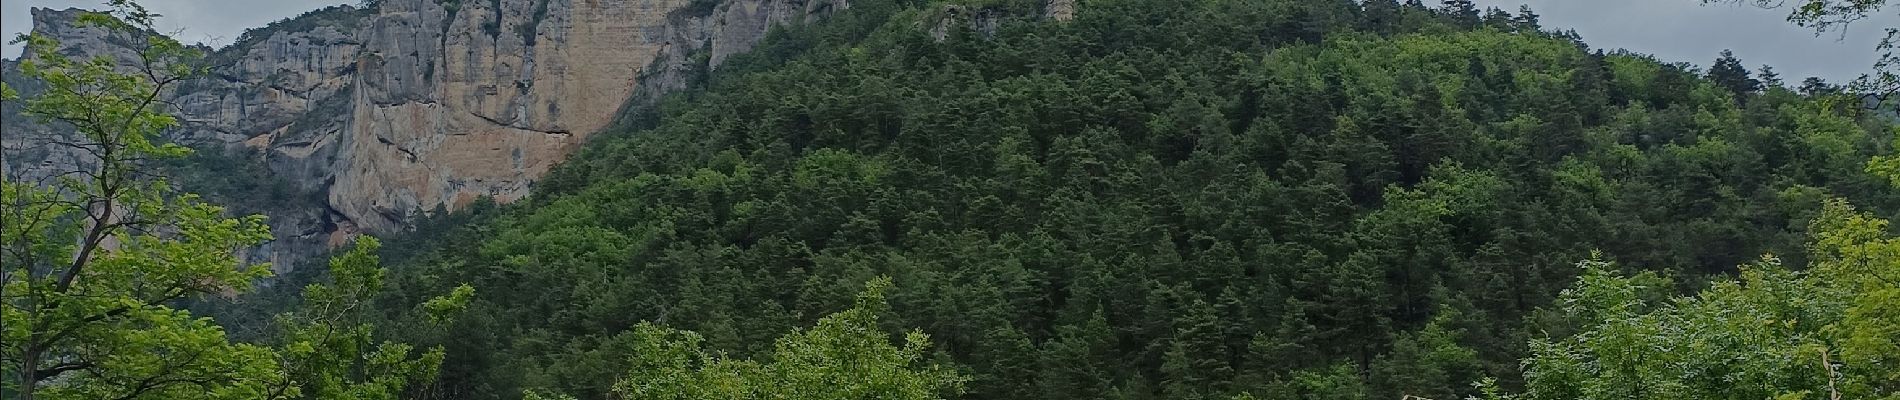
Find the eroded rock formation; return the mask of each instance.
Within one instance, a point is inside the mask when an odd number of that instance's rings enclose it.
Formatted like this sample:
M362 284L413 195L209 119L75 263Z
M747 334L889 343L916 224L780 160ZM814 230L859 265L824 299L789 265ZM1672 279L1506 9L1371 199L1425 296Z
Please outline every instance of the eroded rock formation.
M249 31L232 45L209 53L210 75L179 86L170 96L184 125L167 135L200 148L251 148L270 175L311 201L259 210L268 214L278 239L255 252L253 259L277 261L280 271L361 231L390 232L402 229L409 220L432 210L453 210L484 196L508 203L528 194L536 179L582 144L586 136L609 125L628 98L650 98L682 87L695 70L712 68L758 42L775 25L810 21L849 7L848 0L385 0L368 9L339 5ZM6 176L10 179L35 179L85 166L84 155L66 154L33 144L62 134L59 127L30 123L10 104L5 111ZM72 53L115 56L128 50L102 38L99 31L72 24L80 11L34 9L35 31L58 38ZM10 60L3 65L10 83L19 80Z

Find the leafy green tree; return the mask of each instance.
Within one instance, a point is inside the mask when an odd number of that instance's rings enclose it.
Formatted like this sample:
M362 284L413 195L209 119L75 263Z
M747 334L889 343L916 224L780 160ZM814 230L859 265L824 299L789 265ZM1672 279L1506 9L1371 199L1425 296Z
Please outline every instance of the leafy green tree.
M1892 236L1888 221L1854 209L1844 201L1836 200L1830 202L1812 230L1818 232L1814 245L1812 279L1820 280L1824 293L1837 295L1843 304L1839 320L1822 328L1822 333L1836 341L1828 348L1820 349L1832 373L1828 394L1841 393L1862 398L1900 398L1900 367L1900 337L1900 255L1900 239ZM1882 171L1882 175L1900 179L1900 174ZM1837 351L1838 358L1830 357L1828 351Z
M1652 275L1624 277L1611 272L1607 262L1586 262L1584 279L1564 294L1565 311L1584 324L1582 331L1568 338L1532 342L1533 356L1526 360L1527 399L1690 398L1900 398L1900 374L1893 369L1900 361L1900 288L1900 242L1889 235L1886 222L1858 211L1835 199L1814 222L1813 266L1805 271L1792 271L1771 255L1743 269L1739 279L1719 282L1694 296L1659 302L1640 294L1660 289Z
M878 324L878 315L887 309L884 292L892 285L888 279L877 279L868 284L851 309L825 317L809 330L797 330L779 339L769 361L734 359L703 349L703 338L697 334L644 323L632 330L637 346L629 375L615 387L618 394L629 399L722 399L745 398L850 399L876 398L889 399L935 399L960 393L964 379L950 370L935 365L922 365L929 339L920 332L910 332L901 346L892 343ZM529 398L544 398L545 394L530 391Z
M169 86L193 74L194 51L171 39L149 34L154 15L130 1L114 0L111 13L86 13L78 23L106 30L123 43L134 43L134 60L101 57L80 61L65 56L54 39L36 35L20 36L31 56L19 63L22 74L45 84L41 94L24 102L25 114L77 133L46 145L72 148L92 156L90 167L64 175L44 186L18 181L4 183L4 221L0 223L1 268L0 354L6 378L0 392L23 399L263 398L277 369L267 347L227 342L223 329L170 304L191 296L249 290L253 280L270 274L266 265L245 265L236 258L237 251L271 237L261 217L226 218L221 209L145 174L142 168L148 160L184 155L188 149L159 141L156 134L178 122L160 109L159 98ZM8 88L5 101L18 101Z
M279 315L276 320L281 350L277 358L286 375L274 388L271 398L344 399L398 399L407 390L420 387L433 381L445 352L439 347L412 358L412 345L374 340L368 314L371 310L368 300L381 291L386 270L382 269L375 254L381 245L375 238L366 236L358 239L352 249L331 259L329 267L331 283L310 285L304 289L303 301L298 310ZM420 306L434 324L446 323L463 309L473 296L473 288L464 284L447 295L429 300Z
M1532 343L1533 356L1526 361L1528 399L1684 398L1778 398L1827 393L1831 364L1825 363L1830 346L1820 329L1838 318L1841 304L1821 287L1769 259L1745 269L1741 281L1723 282L1695 297L1664 303L1646 301L1640 292L1657 290L1653 276L1621 277L1609 271L1609 263L1586 262L1586 273L1576 288L1565 293L1566 312L1584 323L1584 330L1571 338Z
M23 114L74 132L40 145L70 148L90 156L80 168L48 182L0 181L0 323L0 396L24 399L349 399L392 398L431 378L442 352L411 360L407 345L386 342L369 351L371 328L362 319L370 298L380 291L382 270L376 266L374 238L332 264L337 283L311 286L306 293L307 308L280 317L285 341L283 349L229 341L223 327L176 307L181 301L205 295L231 295L252 290L254 281L271 275L267 264L246 265L237 255L271 237L261 215L230 219L225 208L208 203L154 173L156 162L187 155L191 149L163 141L158 134L178 123L160 100L174 84L197 75L197 51L152 31L154 15L130 0L113 0L107 13L84 13L76 23L102 30L132 51L130 55L73 60L52 37L21 35L30 55L19 64L21 74L42 84L35 97L23 101ZM466 303L473 290L463 286L448 296L432 299L421 308L445 317ZM0 101L20 102L12 89L0 84Z

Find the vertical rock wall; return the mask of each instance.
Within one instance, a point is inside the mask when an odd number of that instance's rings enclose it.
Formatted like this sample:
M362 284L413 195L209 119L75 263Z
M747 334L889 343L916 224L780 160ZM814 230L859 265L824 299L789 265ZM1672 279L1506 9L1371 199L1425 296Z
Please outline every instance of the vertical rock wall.
M338 5L249 31L230 47L210 52L211 75L181 85L170 96L184 124L168 136L202 148L252 149L270 175L305 199L262 211L271 217L277 240L253 252L254 261L276 261L282 270L362 232L394 232L417 216L438 209L453 210L486 195L507 203L528 194L536 179L580 146L588 135L608 126L629 98L649 99L686 86L690 77L754 46L774 26L812 21L849 7L848 0L384 0L370 10ZM17 103L4 106L5 170L8 179L28 179L86 167L85 155L51 152L33 143L65 134L61 127L36 124L19 115ZM81 11L34 9L35 31L58 38L74 54L126 56L130 51L93 29L72 24ZM9 83L24 87L13 61L0 62Z

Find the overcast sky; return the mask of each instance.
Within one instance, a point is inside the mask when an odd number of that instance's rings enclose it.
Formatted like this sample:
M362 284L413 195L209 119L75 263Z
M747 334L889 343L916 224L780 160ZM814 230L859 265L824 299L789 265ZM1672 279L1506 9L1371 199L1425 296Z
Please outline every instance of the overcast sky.
M1900 26L1900 19L1888 14L1849 26L1845 40L1835 31L1817 37L1812 30L1795 26L1785 20L1787 9L1769 10L1749 6L1719 5L1703 6L1698 0L1476 0L1480 5L1504 8L1514 13L1520 5L1528 4L1541 16L1544 27L1574 29L1593 47L1610 49L1621 48L1654 55L1665 62L1686 61L1706 68L1725 49L1730 49L1752 69L1764 64L1772 65L1785 81L1793 83L1806 76L1819 76L1838 82L1849 80L1870 69L1875 57L1874 49L1887 27Z
M230 43L247 28L260 27L275 21L331 5L351 3L355 0L139 0L140 4L163 16L158 19L159 31L169 33L178 32L177 38L187 43L200 42L216 46ZM61 9L74 8L102 9L106 0L0 0L0 27L7 41L31 28L30 8L35 7ZM7 44L0 54L9 59L17 58L21 50L19 46Z
M1900 18L1888 17L1863 22L1850 28L1846 41L1832 33L1817 37L1812 31L1785 23L1785 10L1769 10L1740 6L1702 6L1698 0L1477 0L1479 4L1513 11L1526 2L1542 16L1545 27L1576 29L1588 43L1599 48L1623 48L1654 55L1667 62L1684 61L1707 67L1722 49L1732 49L1751 69L1767 63L1774 66L1787 82L1797 82L1805 76L1819 76L1838 82L1851 79L1867 69L1873 61L1874 49L1884 26L1900 26ZM221 45L235 39L245 28L254 27L325 6L349 2L344 0L145 0L141 2L161 15L161 31L181 31L179 39ZM0 0L0 28L8 38L30 28L29 7L98 7L104 0ZM8 44L0 55L16 59L20 49Z

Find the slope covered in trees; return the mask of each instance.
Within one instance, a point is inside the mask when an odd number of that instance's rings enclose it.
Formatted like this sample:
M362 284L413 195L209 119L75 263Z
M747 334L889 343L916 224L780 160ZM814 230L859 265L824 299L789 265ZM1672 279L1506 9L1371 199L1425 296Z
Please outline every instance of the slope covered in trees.
M915 327L931 337L930 359L958 369L969 398L1400 398L1462 398L1487 376L1509 391L1525 387L1519 360L1557 349L1625 345L1571 335L1616 328L1586 306L1555 302L1588 269L1600 287L1616 287L1606 267L1649 272L1639 282L1671 282L1648 299L1697 290L1770 252L1798 269L1806 265L1807 227L1835 194L1877 211L1897 204L1887 181L1862 171L1870 156L1886 151L1892 131L1851 107L1763 82L1725 61L1707 77L1689 65L1591 49L1574 36L1542 30L1531 13L1482 12L1461 1L1437 9L1391 1L1209 0L1091 0L1068 22L1041 21L1039 0L941 1L865 0L826 22L783 30L656 110L642 110L547 177L530 200L424 230L389 247L394 272L383 300L390 335L447 350L436 397L516 399L528 391L602 399L652 371L635 366L667 327L693 331L691 351L771 359L776 337L853 304L853 295L879 275L893 278L881 324L891 336ZM466 282L482 293L446 335L413 331L415 304ZM1749 279L1770 281L1784 270L1756 268ZM1541 371L1565 371L1554 358L1540 358Z

